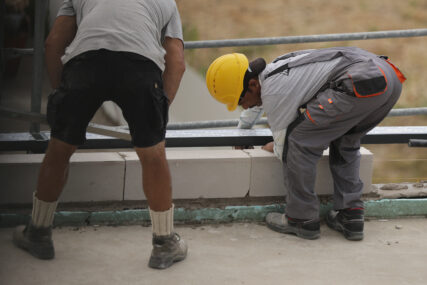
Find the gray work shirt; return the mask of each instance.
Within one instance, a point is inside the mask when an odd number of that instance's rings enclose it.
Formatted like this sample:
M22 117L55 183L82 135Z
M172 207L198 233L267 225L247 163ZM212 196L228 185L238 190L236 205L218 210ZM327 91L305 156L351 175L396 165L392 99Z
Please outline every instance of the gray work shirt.
M330 73L339 62L340 57L329 61L311 63L295 67L269 77L266 76L274 70L285 64L303 58L311 53L308 52L303 54L281 60L268 64L264 70L259 76L259 80L261 87L261 92L262 108L248 109L242 113L239 128L251 128L259 117L259 113L265 111L273 136L274 142L274 153L280 159L282 159L283 147L287 128L290 123L298 117L297 112L300 106L304 104L311 99L328 80Z
M66 48L65 54L61 59L64 64L72 58L84 52L92 50L105 49L116 51L123 51L136 53L148 58L157 64L163 72L165 65L164 56L166 52L162 46L164 37L176 38L183 41L182 28L179 13L176 4L174 0L127 0L123 1L115 0L65 0L60 9L57 16L76 16L78 29L75 37L71 44Z

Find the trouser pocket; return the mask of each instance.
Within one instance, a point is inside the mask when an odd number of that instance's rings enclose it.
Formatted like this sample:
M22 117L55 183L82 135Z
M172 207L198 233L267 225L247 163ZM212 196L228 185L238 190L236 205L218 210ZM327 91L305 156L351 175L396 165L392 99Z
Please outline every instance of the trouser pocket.
M320 126L324 126L328 125L338 119L342 116L352 111L354 107L354 101L359 99L337 90L331 89L327 89L315 95L317 96L307 104L307 108L305 114L306 118L310 120L313 123Z

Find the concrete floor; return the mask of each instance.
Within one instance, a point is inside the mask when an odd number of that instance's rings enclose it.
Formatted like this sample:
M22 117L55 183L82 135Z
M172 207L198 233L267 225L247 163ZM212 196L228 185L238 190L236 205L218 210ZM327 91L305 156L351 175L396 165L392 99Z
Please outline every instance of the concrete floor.
M246 223L237 224L191 226L180 226L176 229L189 243L189 255L186 260L162 271L150 269L147 264L151 248L151 228L139 226L64 228L54 230L56 257L53 261L41 261L14 247L11 242L12 228L0 229L0 285L27 284L155 284L349 284L426 284L427 276L427 220L422 218L391 220L374 220L366 222L365 239L360 242L349 242L337 233L322 225L320 239L312 241L273 232L262 225Z

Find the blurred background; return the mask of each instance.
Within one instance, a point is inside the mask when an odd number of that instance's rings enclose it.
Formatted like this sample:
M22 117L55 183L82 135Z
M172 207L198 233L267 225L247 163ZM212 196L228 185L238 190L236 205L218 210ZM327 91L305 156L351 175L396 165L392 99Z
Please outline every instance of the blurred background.
M266 1L248 0L200 0L196 1L186 0L177 0L183 24L185 41L245 38L291 36L343 33L366 32L423 28L427 28L427 0L378 0L374 1L364 0L343 1L339 0L270 0ZM427 107L427 37L412 38L382 39L355 41L297 44L226 48L217 48L186 50L186 62L203 76L209 65L216 57L229 52L242 52L250 59L263 56L268 62L280 55L295 50L341 46L357 46L378 54L389 56L392 62L397 65L407 78L402 95L395 108ZM427 148L412 148L402 144L391 145L381 144L379 145L362 145L374 153L374 170L373 183L399 182L427 180ZM386 118L381 125L386 126L427 126L427 116L415 116Z

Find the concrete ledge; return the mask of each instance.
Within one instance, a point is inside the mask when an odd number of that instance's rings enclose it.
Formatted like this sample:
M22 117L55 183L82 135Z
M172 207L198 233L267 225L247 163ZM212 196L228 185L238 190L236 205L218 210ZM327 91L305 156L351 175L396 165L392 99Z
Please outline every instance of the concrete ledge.
M222 198L245 197L249 190L250 172L250 157L242 151L230 150L167 150L167 157L170 169L172 179L173 195L173 199L215 198ZM124 158L126 162L126 177L124 195L124 200L146 200L142 189L141 170L141 166L136 154L132 152L120 153Z
M186 223L190 224L240 222L246 221L251 222L260 222L264 221L266 215L270 212L284 212L286 206L282 204L271 204L273 205L251 206L227 206L223 208L206 208L196 209L176 208L174 214L176 223ZM110 211L86 212L82 211L72 212L64 211L55 213L54 226L72 226L95 225L124 225L135 224L150 225L150 218L148 209L138 209L136 210ZM427 216L427 199L399 199L393 200L385 199L387 200L365 201L365 216L373 218L393 218L415 216ZM5 214L0 213L0 227L13 227L22 224L26 224L30 218L30 214L15 214L11 213ZM332 203L321 204L320 211L320 216L324 217L327 212L332 208Z
M285 196L281 162L272 154L260 149L247 150L170 150L166 151L171 174L174 199L231 198ZM76 153L71 159L69 179L59 202L123 201L145 200L142 187L141 165L135 152L95 152L93 153ZM0 180L2 184L0 191L0 205L7 204L27 204L32 202L32 194L35 190L39 168L43 158L42 154L12 154L8 155L0 155ZM315 187L316 194L333 194L333 185L328 162L328 152L325 152L317 167L317 179ZM361 148L362 155L360 176L365 185L363 193L369 193L372 179L373 156L368 150Z
M260 149L253 149L251 150L245 150L250 156L252 160L251 163L252 167L251 172L250 197L272 196L281 196L286 194L282 171L282 162L273 154ZM318 195L333 194L333 182L331 173L329 167L329 149L326 149L318 163L317 168L315 191ZM371 191L373 164L373 154L367 149L362 147L360 150L361 155L360 172L360 177L364 184L363 193L367 193Z
M67 183L60 198L60 202L106 201L117 200L123 200L123 191L125 163L122 157L117 153L77 153L72 156L70 162L70 172ZM11 155L0 155L0 179L2 186L0 192L0 204L28 203L32 203L32 194L36 189L37 179L40 166L43 159L44 155L40 154L13 154Z

